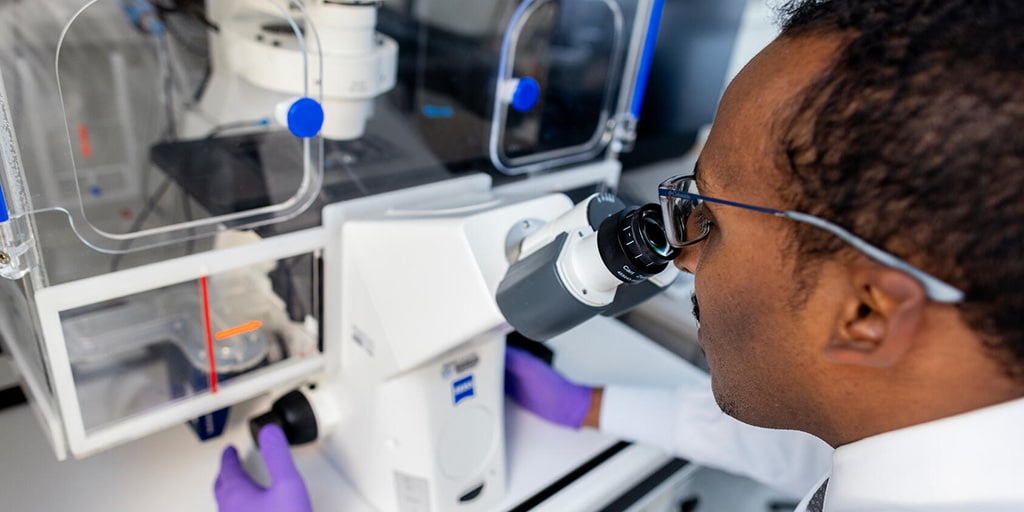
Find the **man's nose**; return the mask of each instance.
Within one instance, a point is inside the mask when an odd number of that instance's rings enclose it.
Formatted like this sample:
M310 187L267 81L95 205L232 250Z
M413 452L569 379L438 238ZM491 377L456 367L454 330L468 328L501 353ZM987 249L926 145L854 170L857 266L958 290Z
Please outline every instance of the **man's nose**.
M699 256L703 245L703 241L693 245L681 248L679 253L673 261L674 265L680 270L687 273L694 274L699 260Z

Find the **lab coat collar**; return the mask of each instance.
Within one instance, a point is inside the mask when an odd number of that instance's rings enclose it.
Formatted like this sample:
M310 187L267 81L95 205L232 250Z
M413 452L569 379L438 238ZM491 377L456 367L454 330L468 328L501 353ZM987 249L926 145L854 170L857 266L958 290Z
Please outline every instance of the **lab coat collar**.
M957 510L957 504L968 507L959 510L1009 510L1024 503L1024 398L874 436L837 448L833 455L833 468L825 500L825 510L831 512L878 510Z

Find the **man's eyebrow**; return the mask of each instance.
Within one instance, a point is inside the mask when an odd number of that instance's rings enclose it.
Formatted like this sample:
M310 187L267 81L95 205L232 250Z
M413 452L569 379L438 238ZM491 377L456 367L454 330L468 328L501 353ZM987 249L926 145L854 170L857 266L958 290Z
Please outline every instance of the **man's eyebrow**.
M699 158L695 163L693 172L694 180L697 186L697 191L702 195L708 196L707 188L707 184L704 180L706 174L702 172L703 167ZM713 218L713 214L712 209L717 209L717 204L712 208L713 201L705 201L701 203L701 207L705 215Z
M694 180L697 186L697 190L702 194L706 194L706 182L704 181L704 177L705 173L702 171L703 167L699 158L695 163L693 172Z

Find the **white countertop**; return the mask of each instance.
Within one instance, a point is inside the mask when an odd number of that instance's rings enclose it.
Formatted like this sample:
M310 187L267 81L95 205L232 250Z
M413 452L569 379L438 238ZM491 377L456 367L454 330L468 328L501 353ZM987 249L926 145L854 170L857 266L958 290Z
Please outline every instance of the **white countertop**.
M254 454L244 423L248 410L232 410L233 426L223 437L201 444L185 424L81 460L56 461L32 413L25 405L0 412L0 510L22 512L69 510L110 512L146 510L152 512L215 511L212 488L218 468L220 451L233 441L243 454ZM684 362L620 323L601 316L548 343L557 351L555 366L576 381L597 384L608 382L669 383L689 374L678 367ZM575 431L553 426L509 403L506 407L507 460L509 465L508 494L500 510L511 509L619 441L593 430ZM551 511L593 510L610 501L671 459L669 455L649 447L633 444L532 510ZM294 448L297 465L307 481L316 511L373 512L315 445ZM248 404L254 411L263 404Z

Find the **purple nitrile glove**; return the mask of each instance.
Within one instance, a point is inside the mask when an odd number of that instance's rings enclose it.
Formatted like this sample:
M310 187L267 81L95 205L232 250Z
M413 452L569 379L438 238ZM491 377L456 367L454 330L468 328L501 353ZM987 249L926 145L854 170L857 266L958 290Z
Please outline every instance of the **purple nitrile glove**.
M241 465L237 451L233 445L226 448L222 455L220 472L215 483L214 492L219 512L311 512L312 508L306 487L293 461L285 435L278 425L270 424L261 429L259 435L259 447L272 483L269 488L264 488L253 480Z
M524 350L513 347L507 347L505 361L505 391L514 401L527 410L553 423L574 428L580 428L590 407L592 390L590 387L574 384L559 374L546 363Z

